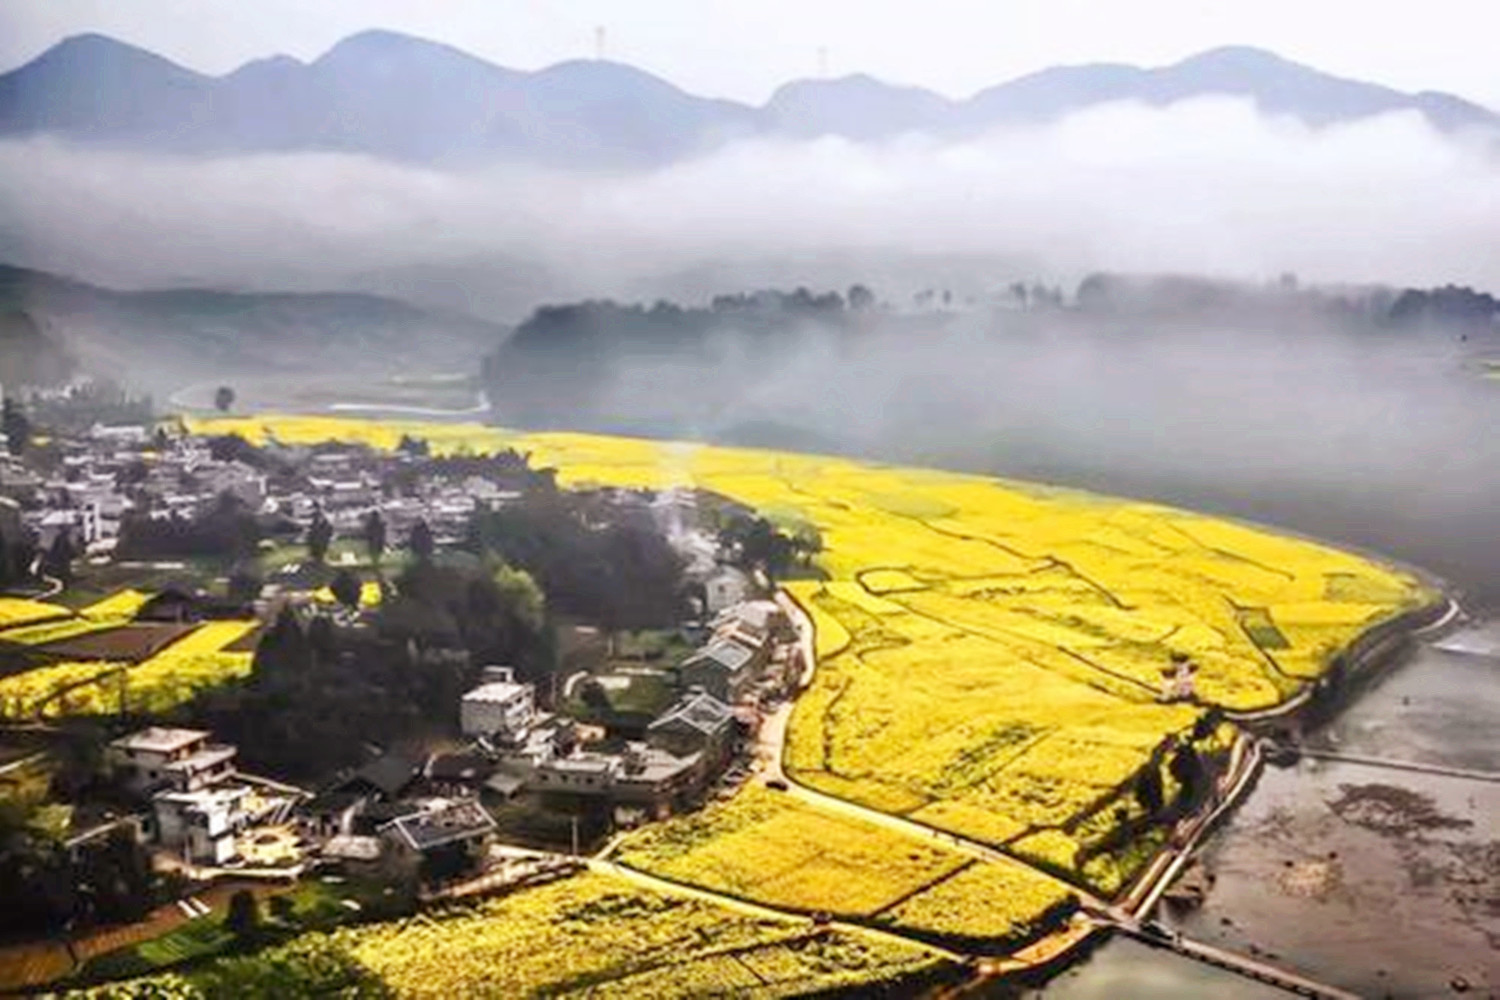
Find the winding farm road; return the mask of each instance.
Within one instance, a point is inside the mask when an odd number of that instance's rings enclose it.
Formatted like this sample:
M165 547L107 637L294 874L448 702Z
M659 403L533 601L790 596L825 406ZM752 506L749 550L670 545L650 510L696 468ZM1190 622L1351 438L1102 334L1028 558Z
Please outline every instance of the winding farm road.
M1111 927L1194 959L1308 996L1337 1000L1356 1000L1354 995L1274 965L1173 934L1165 935L1149 916L1163 894L1219 819L1239 804L1252 786L1263 761L1257 740L1242 736L1235 746L1230 767L1223 779L1213 808L1180 828L1176 844L1156 857L1119 903L1111 903L1072 886L1083 907L1066 929L1043 938L1005 958L980 960L976 965L981 976L996 977L1033 970L1052 963L1097 932ZM978 842L820 792L789 777L783 763L786 735L794 703L789 700L765 720L761 728L757 753L763 763L758 781L784 784L785 793L823 809L846 815L914 837L934 839L981 860L1031 867L1026 862ZM777 591L777 601L792 619L806 668L799 684L799 692L811 685L817 666L812 617L786 592ZM1447 623L1457 611L1451 610L1442 620Z

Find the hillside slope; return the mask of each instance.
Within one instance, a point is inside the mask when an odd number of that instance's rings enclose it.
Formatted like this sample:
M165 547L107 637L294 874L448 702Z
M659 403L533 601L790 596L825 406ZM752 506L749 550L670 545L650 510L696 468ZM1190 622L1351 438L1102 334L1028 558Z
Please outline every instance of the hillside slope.
M346 374L400 370L416 361L429 370L434 366L470 367L505 334L504 328L464 316L426 311L396 300L361 294L269 294L190 289L132 292L110 290L38 271L0 265L0 311L23 311L48 330L87 368L147 384L220 375L335 372Z

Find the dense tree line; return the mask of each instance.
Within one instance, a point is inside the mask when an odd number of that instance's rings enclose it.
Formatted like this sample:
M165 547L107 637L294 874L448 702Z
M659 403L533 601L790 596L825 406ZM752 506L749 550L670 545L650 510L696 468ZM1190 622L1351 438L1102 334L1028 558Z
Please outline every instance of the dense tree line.
M1389 320L1399 326L1424 323L1466 327L1488 327L1500 320L1500 299L1467 287L1449 285L1429 290L1408 289L1402 292L1392 305L1389 312Z
M250 677L202 694L185 714L238 746L248 767L303 778L319 778L334 770L363 762L370 742L382 745L456 724L459 697L476 679L480 666L493 663L515 666L521 676L538 680L551 670L553 656L545 603L538 587L525 573L501 564L467 560L461 565L425 561L412 566L389 586L387 599L358 626L337 625L329 616L282 608L257 645ZM345 573L352 591L339 599L357 605L360 581Z
M47 334L29 313L21 310L0 310L0 383L12 392L23 386L52 386L66 381L77 368L77 363L57 339Z
M35 935L40 929L52 932L141 919L162 899L162 888L133 832L119 827L69 849L64 842L70 834L70 807L56 803L77 788L66 787L94 780L98 760L60 750L58 771L51 776L32 771L10 776L0 800L0 900L0 933Z
M0 528L0 591L26 583L34 579L32 570L36 561L37 553L34 541L17 523L8 532Z
M822 551L821 536L814 526L808 525L793 531L782 531L764 517L737 515L730 518L719 531L718 538L721 549L732 562L748 570L762 570L773 580L784 578L795 570L810 568L812 558Z
M562 492L539 490L529 494L524 503L475 513L468 531L468 545L476 552L494 552L535 578L553 609L614 629L637 629L669 626L676 623L681 609L682 567L680 559L652 525L618 520L600 526L586 517L587 500Z
M687 307L663 300L649 305L600 300L539 307L483 364L482 378L496 406L508 417L530 421L572 418L589 406L590 391L609 382L622 362L635 358L704 361L710 359L722 334L762 353L780 344L792 344L813 325L825 330L852 331L865 328L863 317L873 308L874 292L857 285L846 298L837 292L816 293L802 287L790 292L770 290L715 297L708 307Z
M154 419L154 403L150 395L137 396L111 380L96 377L69 387L64 393L43 396L34 394L28 396L27 407L34 422L58 433L82 433L97 424L113 425L148 424Z
M241 500L227 492L216 499L208 510L195 517L186 517L175 513L163 518L154 518L144 511L129 512L123 517L116 553L122 559L147 559L204 557L243 560L254 556L264 532L258 519Z

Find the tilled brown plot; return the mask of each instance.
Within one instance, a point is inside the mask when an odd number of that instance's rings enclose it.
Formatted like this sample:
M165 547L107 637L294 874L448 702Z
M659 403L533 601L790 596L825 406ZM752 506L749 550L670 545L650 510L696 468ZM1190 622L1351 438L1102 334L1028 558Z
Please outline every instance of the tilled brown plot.
M171 644L199 627L195 624L162 623L158 624L133 623L116 628L74 637L40 647L41 651L51 657L63 660L99 660L140 662L150 658Z

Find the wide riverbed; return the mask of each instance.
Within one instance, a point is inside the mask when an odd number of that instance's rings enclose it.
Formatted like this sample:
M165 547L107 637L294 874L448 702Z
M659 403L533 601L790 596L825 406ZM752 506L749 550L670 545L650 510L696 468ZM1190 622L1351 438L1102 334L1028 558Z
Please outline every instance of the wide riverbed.
M1461 995L1456 985L1479 997L1500 992L1500 783L1305 757L1291 769L1268 768L1250 798L1202 853L1215 879L1203 908L1176 920L1184 934L1247 954L1259 954L1322 981L1371 997L1422 998ZM1423 645L1383 675L1333 722L1308 737L1308 745L1344 754L1500 773L1500 625L1470 627L1432 644ZM1285 995L1130 941L1112 941L1041 991L1050 1000L1089 1000L1106 997L1229 998Z

